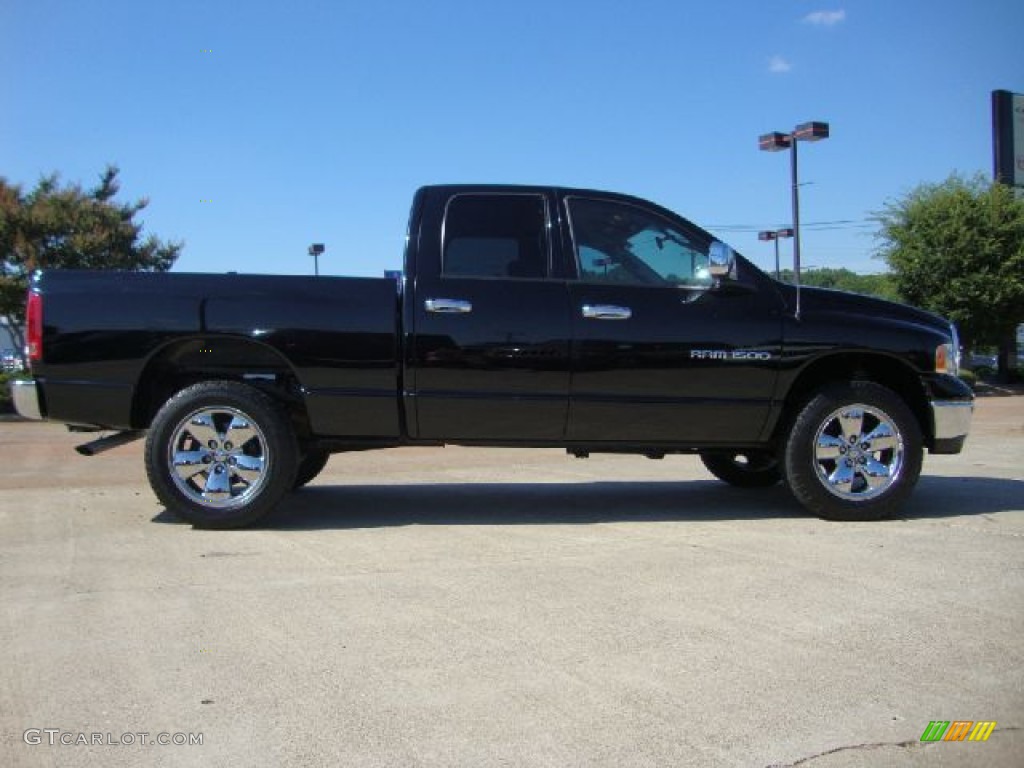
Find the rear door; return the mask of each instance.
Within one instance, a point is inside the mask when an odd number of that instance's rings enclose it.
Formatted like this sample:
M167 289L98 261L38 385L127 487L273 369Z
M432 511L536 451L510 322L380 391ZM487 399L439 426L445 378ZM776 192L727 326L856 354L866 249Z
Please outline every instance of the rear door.
M416 436L422 439L538 442L563 439L566 430L569 384L569 310L566 280L553 278L552 196L540 191L457 191L428 199L420 231L413 302L406 309L412 313L411 372Z

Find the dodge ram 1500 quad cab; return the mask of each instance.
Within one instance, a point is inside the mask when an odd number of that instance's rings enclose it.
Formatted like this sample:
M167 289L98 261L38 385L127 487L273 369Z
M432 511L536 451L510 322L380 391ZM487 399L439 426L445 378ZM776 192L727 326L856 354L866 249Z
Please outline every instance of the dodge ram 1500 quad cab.
M12 385L19 413L66 423L76 429L117 431L79 449L89 454L146 434L145 461L153 491L169 510L198 526L229 529L263 517L285 494L314 478L332 453L409 445L560 447L581 458L595 452L634 453L653 457L697 452L711 473L733 485L755 488L785 482L802 506L822 517L852 521L894 515L919 478L923 452L957 453L969 432L972 393L957 377L958 339L951 323L924 311L878 299L779 283L691 222L652 203L619 194L565 188L463 185L426 187L416 192L411 211L402 279L42 271L30 283L26 328L33 379Z

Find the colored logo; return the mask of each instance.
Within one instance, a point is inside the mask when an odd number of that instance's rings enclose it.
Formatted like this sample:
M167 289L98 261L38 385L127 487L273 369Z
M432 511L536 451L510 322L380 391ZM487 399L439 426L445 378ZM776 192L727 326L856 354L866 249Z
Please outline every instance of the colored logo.
M973 741L982 742L988 740L996 725L996 721L930 721L923 733L920 740L924 742L934 742L943 741L952 742Z

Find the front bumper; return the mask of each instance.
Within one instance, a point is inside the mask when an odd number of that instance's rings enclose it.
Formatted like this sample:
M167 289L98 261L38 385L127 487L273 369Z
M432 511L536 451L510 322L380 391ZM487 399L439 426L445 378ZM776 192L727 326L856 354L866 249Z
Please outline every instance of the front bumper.
M969 432L974 408L973 401L965 400L931 400L930 405L932 414L934 442L930 452L937 454L950 454L959 453Z
M39 420L43 419L38 388L34 380L16 380L9 383L14 406L17 413L25 419Z

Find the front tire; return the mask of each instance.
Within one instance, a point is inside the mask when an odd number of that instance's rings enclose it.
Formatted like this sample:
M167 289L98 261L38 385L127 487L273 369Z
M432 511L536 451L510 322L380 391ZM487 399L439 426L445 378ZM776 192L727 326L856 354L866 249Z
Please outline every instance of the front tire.
M210 381L193 385L177 393L158 411L148 434L145 452L147 474L153 491L168 510L199 528L228 529L250 524L268 513L292 487L296 476L297 441L287 415L274 400L252 387L231 381Z
M787 483L799 502L811 512L825 519L851 521L884 519L896 514L916 485L922 466L923 444L920 426L905 402L891 390L872 382L856 381L851 383L829 385L806 402L795 419L785 447L785 470Z
M762 488L774 486L782 480L782 472L775 457L770 453L763 451L729 451L715 450L701 452L700 457L707 470L717 478L733 486L743 488Z

